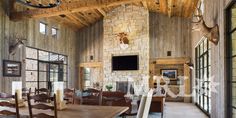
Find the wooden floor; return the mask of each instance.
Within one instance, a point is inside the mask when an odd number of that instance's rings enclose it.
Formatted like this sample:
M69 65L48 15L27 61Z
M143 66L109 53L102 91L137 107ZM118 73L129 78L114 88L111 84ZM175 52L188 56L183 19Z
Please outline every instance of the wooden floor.
M164 118L208 118L203 112L194 105L189 103L170 102L167 102L165 103L166 105L164 113ZM153 113L149 115L149 118L161 118L161 114L157 113ZM136 118L134 117L126 117L129 118Z

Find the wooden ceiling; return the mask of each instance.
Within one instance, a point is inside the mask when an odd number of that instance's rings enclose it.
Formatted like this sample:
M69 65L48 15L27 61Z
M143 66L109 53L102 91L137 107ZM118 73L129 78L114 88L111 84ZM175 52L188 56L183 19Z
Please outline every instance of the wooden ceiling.
M62 0L62 2L59 7L52 8L48 9L34 9L29 7L24 10L14 10L11 14L11 20L16 20L14 21L32 18L36 19L43 18L49 18L68 25L71 26L76 26L77 29L90 25L106 16L107 13L113 9L121 5L127 4L131 4L144 7L148 9L149 11L161 13L168 15L170 17L174 16L185 17L187 18L192 16L192 14L196 7L199 0ZM42 1L40 2L45 3L49 0L30 0L34 3L40 3L37 1ZM22 5L17 3L13 6L21 6L26 7Z

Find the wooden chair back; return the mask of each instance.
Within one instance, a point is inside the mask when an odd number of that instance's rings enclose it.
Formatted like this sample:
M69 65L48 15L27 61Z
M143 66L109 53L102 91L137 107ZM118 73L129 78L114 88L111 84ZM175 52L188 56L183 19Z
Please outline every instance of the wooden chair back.
M150 108L152 100L153 93L153 89L150 89L147 95L147 99L146 100L143 114L142 118L148 118Z
M147 95L143 94L141 98L141 100L139 104L137 115L137 118L142 118L142 117L144 110L145 105L147 97Z
M82 92L81 99L81 104L88 105L101 105L102 103L102 90L92 89L94 88L89 88L87 89ZM83 96L83 93L87 93L90 95L86 96Z
M31 88L27 89L29 88L22 88L22 95L23 99L27 99L27 95L28 93L31 94Z
M13 115L11 116L16 116L16 118L20 118L19 111L18 102L17 93L14 94L16 95L12 95L4 93L0 93L0 99L13 99L11 98L15 99L15 103L11 103L6 101L0 101L0 105L2 108L3 106L3 110L0 111L0 117L3 116L9 116ZM15 113L14 111L6 110L9 109L11 108L15 108ZM4 107L5 108L6 108L5 110Z
M47 95L45 94L40 94L32 96L31 97L28 93L27 97L28 105L29 110L30 118L57 118L57 107L56 100L56 96L54 93L53 100L53 106L51 105L46 104L42 102L33 104L32 106L31 102L33 100L39 100L41 101L43 99L47 99L46 101L51 99L43 95ZM52 115L47 114L42 111L41 113L34 114L32 111L32 109L45 110L50 110L54 111L54 116Z
M65 88L64 91L64 100L68 101L66 102L70 104L74 104L75 102L74 103L75 95L75 89L73 88L74 89Z
M38 94L44 93L45 94L50 95L50 90L46 88L38 88L40 89L35 88L35 95Z

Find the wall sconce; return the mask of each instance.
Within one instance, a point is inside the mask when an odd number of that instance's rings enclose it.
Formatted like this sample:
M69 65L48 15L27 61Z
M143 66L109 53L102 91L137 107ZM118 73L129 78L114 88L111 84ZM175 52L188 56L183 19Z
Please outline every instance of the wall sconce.
M22 47L23 45L24 47L24 44L22 40L17 40L17 43L13 44L15 45L10 45L9 48L9 54L12 54L10 55L15 54L16 50ZM24 38L23 40L25 40Z

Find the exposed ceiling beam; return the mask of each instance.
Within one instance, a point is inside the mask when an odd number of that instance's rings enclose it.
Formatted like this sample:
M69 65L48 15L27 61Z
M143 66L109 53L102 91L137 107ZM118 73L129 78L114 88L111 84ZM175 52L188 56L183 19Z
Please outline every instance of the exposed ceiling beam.
M85 25L79 21L81 20L78 20L78 18L70 14L68 14L65 16L71 20L69 21L73 23L79 27L81 27L81 25Z
M89 26L90 23L87 21L86 22L86 17L85 19L83 15L80 14L82 13L76 13L75 16L79 18L77 19L83 24L86 26Z
M105 17L106 16L106 12L101 8L99 8L96 10L100 12L98 13L100 13Z
M173 9L173 0L168 0L168 16L171 17L172 17Z
M70 14L76 12L83 11L91 9L95 9L105 7L117 6L123 4L128 4L136 2L139 2L143 0L118 0L120 1L114 0L105 0L107 1L101 0L89 0L89 3L86 2L84 3L78 1L72 2L64 2L59 6L54 8L48 9L33 9L24 11L16 12L11 13L11 20L17 20L31 18L40 18L56 16L63 14Z
M142 5L146 8L148 8L147 3L147 1L142 1Z

